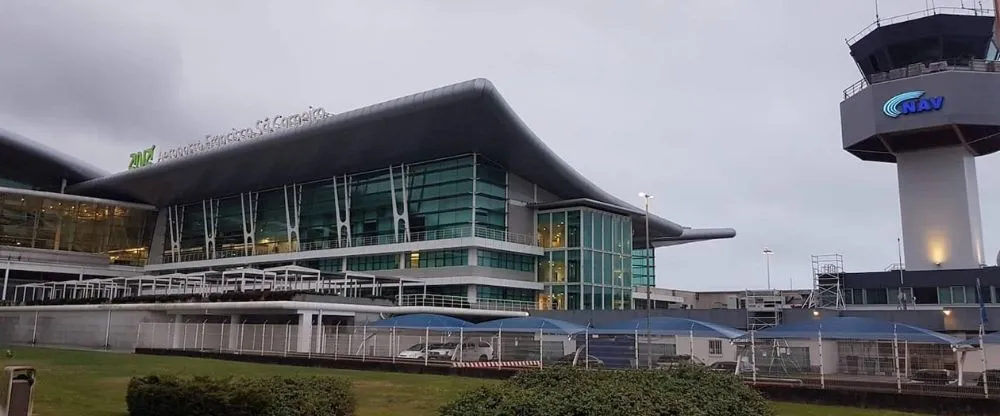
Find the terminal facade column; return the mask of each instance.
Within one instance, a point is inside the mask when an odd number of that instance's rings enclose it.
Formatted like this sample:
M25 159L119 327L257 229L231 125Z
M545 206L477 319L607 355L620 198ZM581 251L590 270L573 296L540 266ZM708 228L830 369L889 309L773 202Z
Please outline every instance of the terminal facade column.
M178 349L182 347L181 343L182 327L184 324L184 316L179 314L174 316L174 321L172 327L172 340L171 349Z
M298 311L299 318L297 334L296 351L300 353L308 353L311 351L312 341L312 326L313 316L316 314L315 311Z
M4 270L2 289L0 292L0 301L6 301L9 277L12 264L10 261L8 261Z
M227 349L234 351L238 349L240 340L239 327L242 319L241 315L237 314L231 314L229 322L229 331L228 344Z

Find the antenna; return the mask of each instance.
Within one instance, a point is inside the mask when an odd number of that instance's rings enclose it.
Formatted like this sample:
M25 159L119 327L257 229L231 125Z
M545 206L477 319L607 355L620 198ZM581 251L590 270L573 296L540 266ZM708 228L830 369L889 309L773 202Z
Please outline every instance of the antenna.
M880 27L879 9L878 8L879 2L878 0L874 0L875 8L875 14L876 22L876 26Z

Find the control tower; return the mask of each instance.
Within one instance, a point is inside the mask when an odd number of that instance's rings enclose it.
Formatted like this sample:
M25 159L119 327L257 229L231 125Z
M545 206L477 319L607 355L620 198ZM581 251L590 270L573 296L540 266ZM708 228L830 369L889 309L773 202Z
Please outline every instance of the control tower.
M877 22L848 41L851 54L864 78L844 91L844 100L840 105L844 150L865 161L896 163L906 270L976 269L985 263L975 157L1000 151L1000 66L994 34L994 11L989 9L935 8Z

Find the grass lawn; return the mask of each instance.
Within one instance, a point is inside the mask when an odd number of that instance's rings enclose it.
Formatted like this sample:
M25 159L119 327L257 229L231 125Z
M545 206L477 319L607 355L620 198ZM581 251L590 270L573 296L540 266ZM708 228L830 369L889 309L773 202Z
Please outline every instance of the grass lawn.
M34 365L38 370L35 409L36 416L127 416L124 399L126 385L132 376L162 373L221 376L226 375L322 374L346 377L353 381L359 401L359 416L434 416L439 407L463 391L492 381L457 377L320 369L232 362L178 357L162 357L36 348L16 348L14 360L0 361L0 367L18 364ZM785 403L775 403L775 409L783 416L903 416L903 413Z

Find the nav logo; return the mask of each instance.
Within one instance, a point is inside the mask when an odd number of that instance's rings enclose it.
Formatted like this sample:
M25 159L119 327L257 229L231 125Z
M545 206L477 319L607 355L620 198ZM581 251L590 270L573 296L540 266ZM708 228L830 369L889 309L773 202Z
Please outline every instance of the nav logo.
M152 164L156 145L149 148L138 152L130 154L130 162L128 170L140 168Z
M883 107L883 112L887 117L896 118L901 115L905 115L929 111L936 111L942 108L944 100L943 96L927 98L922 98L926 91L912 91L899 94L886 101Z

